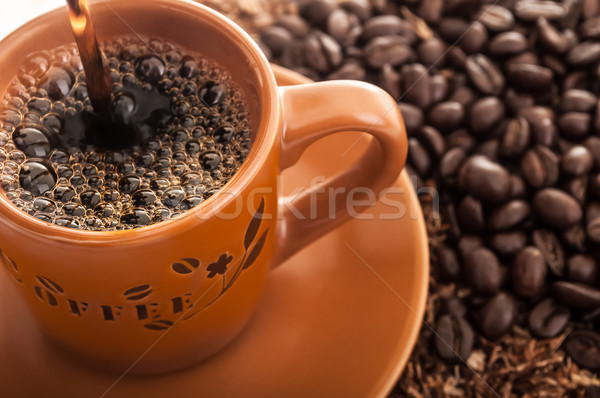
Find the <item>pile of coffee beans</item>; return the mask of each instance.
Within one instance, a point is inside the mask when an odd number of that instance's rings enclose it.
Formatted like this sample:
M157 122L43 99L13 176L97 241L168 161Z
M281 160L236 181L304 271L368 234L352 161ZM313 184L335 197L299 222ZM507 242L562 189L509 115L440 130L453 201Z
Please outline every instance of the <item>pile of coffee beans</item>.
M444 243L432 245L433 276L438 283L454 284L470 293L446 299L436 307L434 344L441 359L452 362L467 358L481 337L492 341L504 336L515 324L528 329L540 339L551 338L572 329L562 346L578 365L593 370L600 369L600 55L600 3L596 0L408 0L404 1L378 0L300 0L297 15L283 15L260 33L259 42L273 61L315 79L357 79L375 83L397 98L409 134L408 172L418 177L417 187L434 186L439 194L441 221L446 228Z
M251 142L247 106L241 93L227 72L208 59L160 39L122 37L101 44L113 83L110 120L105 120L94 112L89 99L80 58L74 44L30 55L8 88L0 104L0 170L1 186L15 206L41 220L66 227L90 230L114 230L134 228L166 220L196 206L222 187L238 169L248 154Z

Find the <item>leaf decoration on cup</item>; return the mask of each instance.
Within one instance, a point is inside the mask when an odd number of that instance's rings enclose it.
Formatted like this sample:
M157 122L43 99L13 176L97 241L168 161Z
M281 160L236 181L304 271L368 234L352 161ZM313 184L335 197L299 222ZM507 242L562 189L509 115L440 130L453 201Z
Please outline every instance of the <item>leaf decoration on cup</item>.
M257 210L253 216L251 221L246 230L244 241L244 248L247 250L256 236L261 225L263 216L265 202L264 204L264 198L262 198L261 202Z

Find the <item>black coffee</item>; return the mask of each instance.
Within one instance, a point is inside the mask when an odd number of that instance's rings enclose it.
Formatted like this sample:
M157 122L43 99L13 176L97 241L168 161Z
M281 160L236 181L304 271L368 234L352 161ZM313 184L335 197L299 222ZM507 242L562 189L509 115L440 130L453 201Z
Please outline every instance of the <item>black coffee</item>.
M121 38L102 43L101 48L107 59L113 90L110 117L99 117L92 107L87 91L83 69L75 44L31 55L8 88L0 105L0 143L1 185L6 195L18 208L39 219L62 226L90 230L121 230L152 224L171 218L198 205L222 187L239 168L249 152L251 140L247 110L243 96L227 72L211 61L164 40L154 39L142 43L139 38Z

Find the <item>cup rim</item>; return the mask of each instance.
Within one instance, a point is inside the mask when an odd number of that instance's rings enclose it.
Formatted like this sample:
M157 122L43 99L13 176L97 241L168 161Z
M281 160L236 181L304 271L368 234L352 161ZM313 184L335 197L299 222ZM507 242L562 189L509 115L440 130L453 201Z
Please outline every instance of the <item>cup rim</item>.
M140 240L146 241L160 238L165 231L175 232L187 230L191 223L197 224L207 220L230 204L252 182L252 178L265 164L276 137L280 111L275 78L268 61L256 42L242 28L229 18L202 4L189 0L153 0L152 7L164 6L195 13L202 17L201 23L211 24L237 45L251 62L249 68L254 68L254 79L258 81L260 105L258 127L250 153L229 181L216 193L194 208L167 220L150 225L126 230L108 231L93 231L63 227L40 220L15 207L7 197L0 192L0 220L16 229L24 229L29 233L61 241L75 241L79 244L91 245L128 242ZM26 32L29 36L39 22L58 18L67 11L66 6L50 10L24 24L0 41L0 50L8 41L17 40ZM92 1L90 5L93 19L94 9L106 2ZM117 7L128 2L107 0L109 5ZM226 191L229 195L218 195Z

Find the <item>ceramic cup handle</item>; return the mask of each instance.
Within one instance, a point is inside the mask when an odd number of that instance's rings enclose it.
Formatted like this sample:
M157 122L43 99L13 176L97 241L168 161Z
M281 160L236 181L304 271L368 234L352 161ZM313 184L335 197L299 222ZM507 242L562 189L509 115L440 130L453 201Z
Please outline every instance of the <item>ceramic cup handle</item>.
M282 104L284 124L280 160L281 171L295 164L308 145L330 134L353 131L365 132L375 138L360 159L350 167L339 174L325 181L323 185L308 189L298 196L292 198L284 197L280 199L280 248L275 264L278 264L314 240L349 220L354 211L348 211L347 196L351 191L355 200L367 199L366 188L377 195L397 178L405 162L407 151L407 140L403 120L397 105L391 96L376 86L366 83L350 81L332 81L279 88ZM332 157L322 162L337 162ZM333 195L323 193L339 192Z

